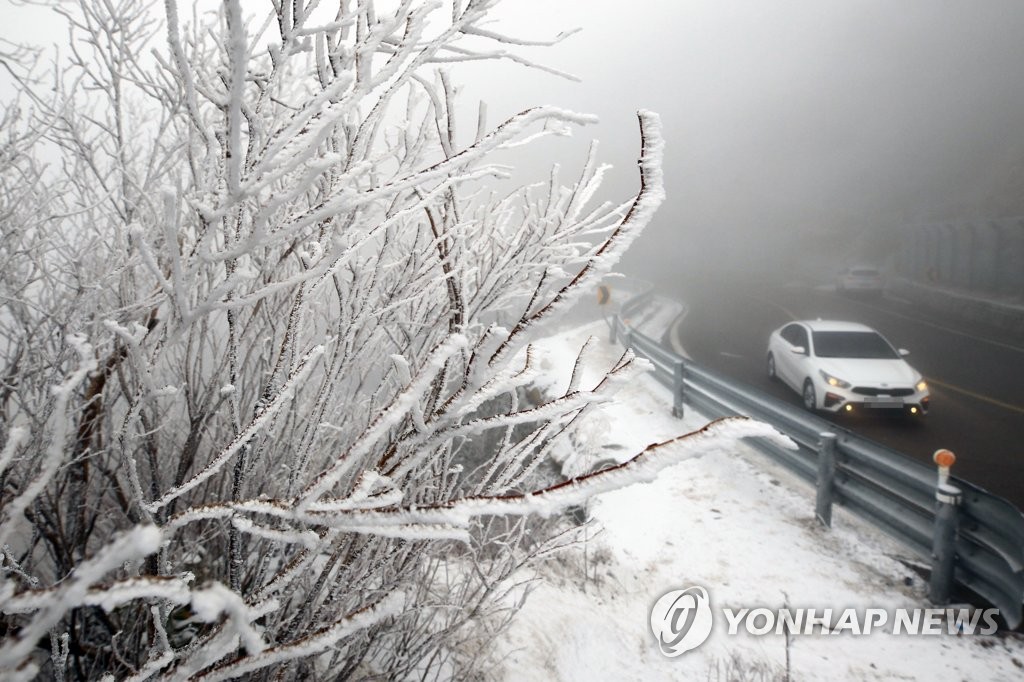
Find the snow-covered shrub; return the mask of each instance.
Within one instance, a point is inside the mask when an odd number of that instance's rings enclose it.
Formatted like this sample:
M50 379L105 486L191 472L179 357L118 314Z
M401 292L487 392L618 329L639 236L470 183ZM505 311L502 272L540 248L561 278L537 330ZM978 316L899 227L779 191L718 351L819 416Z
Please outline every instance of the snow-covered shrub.
M502 597L509 578L531 553L545 551L560 538L524 537L528 513L552 514L599 491L654 475L644 452L636 464L536 492L525 484L575 418L639 371L629 353L598 382L583 384L578 366L568 386L528 402L520 399L539 370L526 341L539 322L561 314L608 270L651 216L662 196L658 119L640 113L640 192L622 205L594 201L603 170L593 155L574 179L497 194L486 189L504 171L489 160L498 149L590 122L590 117L550 107L533 108L490 126L482 108L472 131L458 129L450 62L507 57L517 43L483 23L495 0L387 3L341 0L328 12L316 2L219 3L217 12L185 22L173 0L154 18L143 1L82 2L64 8L74 39L65 65L39 87L23 81L25 114L7 117L0 171L0 272L5 306L0 311L0 542L4 553L0 582L0 670L18 677L180 679L466 676L483 644L510 612ZM483 461L476 452L472 476L460 463L460 449L485 432L500 434Z

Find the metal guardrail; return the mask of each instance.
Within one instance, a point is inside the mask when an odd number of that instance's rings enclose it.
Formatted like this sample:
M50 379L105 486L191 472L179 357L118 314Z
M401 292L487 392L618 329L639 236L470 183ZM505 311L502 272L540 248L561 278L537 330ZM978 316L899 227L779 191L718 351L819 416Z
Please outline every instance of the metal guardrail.
M612 338L653 363L656 379L673 391L673 413L681 417L686 403L705 414L716 416L744 415L769 423L799 444L798 450L788 450L756 438L751 444L817 487L816 514L825 525L831 525L831 504L839 504L895 538L931 565L930 596L935 603L947 603L952 584L972 592L998 608L1009 628L1016 629L1024 618L1024 516L1014 505L961 478L950 477L943 487L935 469L858 435L813 414L687 360L627 324L628 320L651 301L653 288L624 303L610 321Z

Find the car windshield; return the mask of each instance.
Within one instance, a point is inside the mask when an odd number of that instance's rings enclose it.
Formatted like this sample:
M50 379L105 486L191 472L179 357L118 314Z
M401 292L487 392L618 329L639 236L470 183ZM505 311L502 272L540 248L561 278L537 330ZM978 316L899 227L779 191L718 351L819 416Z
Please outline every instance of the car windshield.
M876 332L870 331L815 331L813 335L813 339L815 355L819 357L840 358L876 359L895 359L900 357L883 337Z

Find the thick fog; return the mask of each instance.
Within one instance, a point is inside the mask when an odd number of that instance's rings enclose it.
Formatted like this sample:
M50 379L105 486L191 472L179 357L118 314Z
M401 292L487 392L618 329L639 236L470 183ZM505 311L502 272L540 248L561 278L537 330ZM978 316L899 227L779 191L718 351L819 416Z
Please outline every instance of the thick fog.
M507 61L455 66L452 80L462 86L465 139L473 134L476 100L487 100L490 123L531 105L550 104L599 115L600 124L577 131L572 139L543 142L529 162L538 178L547 164L560 162L566 175L581 164L591 137L601 140L601 159L614 164L604 196L621 201L636 189L637 108L659 111L665 127L667 199L657 218L628 254L622 269L660 272L666 280L680 271L775 273L804 268L821 271L856 262L880 262L892 251L901 227L918 223L1024 214L1024 48L1024 4L1018 0L729 0L506 0L495 13L494 31L539 41L576 28L582 29L552 48L509 46L509 51L580 78L572 81ZM7 38L52 44L66 43L66 32L50 12L3 1Z
M466 95L491 99L492 117L522 105L547 103L599 114L601 124L578 132L576 141L545 145L545 161L560 161L567 168L582 159L582 141L599 137L604 158L617 166L607 186L610 194L621 198L636 187L637 107L660 112L667 140L666 173L668 198L653 225L635 245L622 267L660 272L664 280L683 269L734 273L832 268L849 262L885 260L902 225L1024 214L1024 88L1019 76L1024 63L1024 4L1017 0L957 1L915 0L711 1L514 0L500 11L516 34L546 39L565 29L583 29L554 48L525 51L531 58L581 77L573 82L512 66L488 67L490 79L466 83Z

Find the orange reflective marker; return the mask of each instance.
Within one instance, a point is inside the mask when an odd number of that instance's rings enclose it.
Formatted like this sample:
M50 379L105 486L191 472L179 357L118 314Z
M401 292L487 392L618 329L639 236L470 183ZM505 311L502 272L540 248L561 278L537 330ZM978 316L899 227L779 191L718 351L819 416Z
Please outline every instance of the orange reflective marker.
M598 302L601 306L607 304L610 300L610 291L608 287L604 285L600 285L598 288Z
M948 469L955 463L956 457L954 453L947 449L937 449L933 456L933 460L937 466Z

